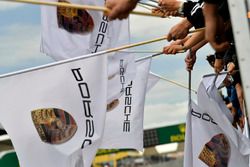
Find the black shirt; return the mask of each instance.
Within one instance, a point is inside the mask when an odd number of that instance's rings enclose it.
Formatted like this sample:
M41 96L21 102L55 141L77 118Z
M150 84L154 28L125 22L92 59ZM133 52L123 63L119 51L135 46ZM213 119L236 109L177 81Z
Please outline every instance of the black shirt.
M197 2L190 1L184 2L183 10L184 14L184 18L185 16L191 24L196 28L201 28L205 26L204 16L203 15L202 8L204 3L203 0L200 0Z

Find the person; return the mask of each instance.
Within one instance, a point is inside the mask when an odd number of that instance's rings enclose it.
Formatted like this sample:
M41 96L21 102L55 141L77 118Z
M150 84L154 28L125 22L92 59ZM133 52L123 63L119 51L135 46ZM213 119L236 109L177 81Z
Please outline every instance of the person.
M199 28L203 28L205 23L203 14L202 9L204 3L203 0L199 0L198 2L189 1L185 2L177 0L159 0L159 5L161 8L157 10L169 11L167 12L175 14L171 16L176 16L185 17L195 28L195 29ZM165 13L167 13L166 11Z
M105 5L110 11L105 14L108 16L109 20L120 19L120 20L123 19L127 18L130 12L135 8L137 3L140 0L107 0Z

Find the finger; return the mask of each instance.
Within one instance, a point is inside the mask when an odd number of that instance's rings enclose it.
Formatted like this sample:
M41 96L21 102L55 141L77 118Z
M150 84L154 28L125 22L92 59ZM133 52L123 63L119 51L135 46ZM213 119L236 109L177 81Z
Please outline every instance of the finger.
M163 48L163 53L166 54L168 54L168 48L166 47Z
M167 41L171 42L170 41L172 40L172 36L170 32L167 36Z

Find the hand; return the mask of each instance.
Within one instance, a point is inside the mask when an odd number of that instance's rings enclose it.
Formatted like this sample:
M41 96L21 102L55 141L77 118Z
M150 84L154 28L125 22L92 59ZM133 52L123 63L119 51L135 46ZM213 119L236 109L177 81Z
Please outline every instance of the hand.
M227 65L227 70L229 74L232 74L235 68L235 64L233 62L229 62Z
M183 21L179 23L172 27L167 35L167 40L169 41L178 39L182 39L186 37L188 35L189 29L190 28L192 27L191 23L188 20L184 19Z
M159 0L159 6L163 7L166 11L178 11L178 10L180 7L182 3L181 1L173 0Z
M189 51L186 56L185 60L186 66L186 70L188 71L192 71L193 69L193 67L196 61L196 51Z
M214 68L215 73L218 73L222 71L223 69L223 59L215 59Z
M175 54L182 50L183 50L183 46L181 45L177 45L173 44L175 45L170 45L163 48L163 53L168 54Z
M109 12L105 14L109 17L109 20L113 20L119 18L117 19L122 19L127 18L130 12L131 11L135 8L138 1L139 0L107 0L106 3L106 7L112 11Z

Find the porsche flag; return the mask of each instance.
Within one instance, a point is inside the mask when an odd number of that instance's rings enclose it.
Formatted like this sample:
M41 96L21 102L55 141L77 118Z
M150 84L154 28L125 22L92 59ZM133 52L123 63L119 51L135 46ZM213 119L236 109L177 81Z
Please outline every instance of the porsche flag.
M111 102L107 107L107 111L105 125L104 134L100 148L110 149L117 148L117 149L124 148L131 148L139 150L143 150L143 126L144 106L146 90L151 60L152 59L148 59L137 63L136 77L124 88L124 92L118 97Z
M192 103L191 109L188 113L187 116L186 131L184 152L184 167L198 167L217 166L215 165L222 166L234 167L238 165L236 164L241 164L241 167L247 167L247 161L246 157L242 155L234 144L226 134L220 128L209 114L205 112L194 103Z
M120 21L119 20L110 22L107 16L104 16L103 12L93 11L89 10L68 8L62 7L58 7L42 6L41 9L42 38L41 43L41 51L56 60L62 60L83 55L93 53L129 43L130 37L129 27L129 23L128 19ZM83 1L81 0L46 0L53 2L62 2L75 4L79 4L99 6L104 6L105 0L87 0Z
M62 60L100 51L131 43L130 42L129 20L125 19L121 21L117 20L109 22L107 16L104 16L102 12L60 7L56 7L42 6L41 15L42 30L41 51L56 60ZM108 103L118 96L122 90L134 77L135 70L134 55L130 53L115 52L108 54L108 61L108 96ZM90 5L104 6L105 0L88 0L84 1L78 0L58 0L61 2ZM47 0L50 1L58 1L56 0ZM114 88L118 91L113 91Z
M250 143L249 139L238 130L232 126L232 124L228 118L225 113L230 110L225 110L225 102L224 104L221 97L219 94L217 89L213 86L209 92L204 91L204 87L200 86L201 87L200 91L201 93L198 92L198 104L201 106L209 105L211 107L207 108L206 108L208 113L212 116L217 123L218 125L231 140L241 154L245 156L250 154ZM206 104L206 102L209 98L209 103Z
M1 93L0 98L1 102L0 109L0 121L3 125L11 138L20 162L20 166L40 167L83 167L83 159L82 150L90 147L100 140L103 130L106 111L106 101L107 97L106 93L107 83L107 62L105 57L99 57L93 58L59 62L36 68L15 73L0 76L0 89Z
M206 91L206 87L201 82L198 92L198 106L193 102L191 103L190 110L187 115L186 134L185 140L185 144L184 167L196 167L219 166L223 166L234 167L239 165L243 167L248 167L248 156L247 156L250 152L249 146L249 141L245 140L243 135L237 132L237 130L232 127L231 123L222 111L218 104L210 97ZM215 91L215 89L211 89L211 91Z

